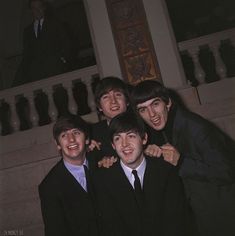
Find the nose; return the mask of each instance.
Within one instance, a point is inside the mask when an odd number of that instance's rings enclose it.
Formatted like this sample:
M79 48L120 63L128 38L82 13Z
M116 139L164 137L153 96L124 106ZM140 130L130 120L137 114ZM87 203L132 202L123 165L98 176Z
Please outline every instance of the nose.
M154 115L156 114L152 107L148 107L148 113L150 117L156 116Z
M122 144L121 142L122 146L122 147L126 147L128 144L127 138L125 137L122 138Z
M116 99L115 95L112 94L110 97L111 103L116 103L117 99Z
M72 142L75 140L74 135L73 133L72 133L68 135L68 139L71 143Z

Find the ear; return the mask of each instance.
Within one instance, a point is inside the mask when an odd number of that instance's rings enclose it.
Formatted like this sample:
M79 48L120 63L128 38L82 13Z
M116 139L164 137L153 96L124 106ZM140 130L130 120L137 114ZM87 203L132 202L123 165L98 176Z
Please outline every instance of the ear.
M103 111L99 106L98 109L100 112L104 112Z
M147 142L148 138L148 137L147 133L145 133L144 137L142 142L144 146Z
M111 144L114 150L116 150L115 146L112 142Z
M55 141L57 140L54 140L55 144L57 148L57 150L61 151L60 150L62 149L60 145Z
M169 111L172 105L172 102L170 98L169 97L169 101L167 105L166 106L168 111Z
M88 145L90 144L90 139L88 138L85 140L85 144Z

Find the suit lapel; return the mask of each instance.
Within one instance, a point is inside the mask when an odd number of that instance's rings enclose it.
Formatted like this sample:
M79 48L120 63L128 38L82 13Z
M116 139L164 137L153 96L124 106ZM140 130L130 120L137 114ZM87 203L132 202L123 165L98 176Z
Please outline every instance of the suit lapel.
M178 108L177 108L175 117L173 126L172 143L173 146L177 147L178 142L180 138L180 130L184 129L183 128L183 125L185 121L184 116L182 114L181 110Z
M163 166L161 166L161 161L160 159L154 160L147 158L146 159L146 168L144 178L143 186L144 198L144 203L147 210L149 205L151 211L154 209L160 209L163 201L162 197L165 190L164 189L165 179L164 175L161 174L162 170Z
M66 188L69 188L74 189L79 192L84 194L88 194L87 193L74 177L68 170L65 166L63 162L63 160L61 160L59 167L60 177L61 175L60 181L62 185Z
M111 181L111 185L116 187L112 187L113 191L112 189L113 198L116 199L117 197L117 202L121 203L120 207L124 208L122 207L128 208L130 203L136 206L137 202L135 198L135 195L134 190L132 186L126 176L120 164L120 162L119 162L115 164L114 168L112 168L111 173L112 173L110 181Z

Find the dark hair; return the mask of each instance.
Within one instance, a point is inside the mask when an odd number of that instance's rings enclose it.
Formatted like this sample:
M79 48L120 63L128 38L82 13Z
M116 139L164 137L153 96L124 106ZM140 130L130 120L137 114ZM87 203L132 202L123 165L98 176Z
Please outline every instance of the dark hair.
M123 132L133 131L139 134L141 138L144 138L146 132L144 123L142 120L136 113L127 111L116 116L112 119L109 125L109 133L111 141L113 140L114 135Z
M29 8L31 8L31 3L35 1L40 2L44 5L42 6L46 6L46 3L48 3L44 0L29 0L28 3Z
M49 17L51 17L53 14L53 9L52 5L49 1L45 0L29 0L28 2L28 6L31 10L31 3L35 1L40 2L41 2L44 10L44 16Z
M84 133L86 138L89 138L90 131L89 126L90 125L79 116L73 115L69 115L67 116L61 116L56 122L53 127L53 136L57 143L58 143L58 138L61 133L68 130L76 128L80 130L80 131Z
M124 94L127 104L129 101L129 95L127 86L124 81L117 77L110 76L104 78L99 81L95 89L95 102L97 107L101 106L100 105L100 100L102 96L112 90L116 90L121 92Z
M154 98L157 97L161 98L167 105L169 102L170 97L168 89L162 85L162 84L157 81L151 80L146 80L139 83L135 86L132 88L131 95L131 100L133 107L135 110L137 105L146 101Z

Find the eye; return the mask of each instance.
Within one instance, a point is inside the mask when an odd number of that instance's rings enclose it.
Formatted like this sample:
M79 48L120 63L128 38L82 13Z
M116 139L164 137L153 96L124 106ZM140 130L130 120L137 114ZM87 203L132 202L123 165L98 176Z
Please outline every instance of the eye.
M66 137L67 134L64 132L60 134L60 138L62 138L62 139Z
M80 130L74 130L73 133L75 135L80 135L81 131L80 133Z
M121 92L117 92L116 91L115 96L120 97L124 96L123 95Z
M146 109L145 107L140 107L142 108L138 108L138 113L143 113L147 110Z
M120 137L118 136L114 136L113 138L113 142L116 142L120 140Z
M136 134L135 133L132 133L128 134L128 137L132 139L135 138L136 138Z
M155 100L152 104L152 106L156 106L154 107L159 106L160 102L159 100Z
M103 100L109 99L108 98L108 94L104 94L101 98Z

